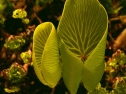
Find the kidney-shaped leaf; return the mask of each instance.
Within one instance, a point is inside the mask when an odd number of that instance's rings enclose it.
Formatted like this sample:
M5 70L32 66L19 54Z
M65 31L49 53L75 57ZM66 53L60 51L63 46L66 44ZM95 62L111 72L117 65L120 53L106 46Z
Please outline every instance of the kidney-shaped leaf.
M49 85L43 77L42 71L40 70L39 69L36 62L35 57L35 53L33 53L32 58L34 69L36 74L38 78L44 85L48 85L49 87Z
M87 90L91 90L95 88L100 80L103 73L104 67L103 59L104 57L105 44L107 31L107 25L108 23L107 14L105 10L102 5L97 1L99 0L66 0L66 1L62 16L57 30L58 30L58 34L65 44L70 51L76 56L81 58L84 64L83 73L83 78L84 86L85 86ZM88 58L86 62L85 63L86 58ZM89 59L88 57L89 55ZM95 81L96 79L96 83ZM94 78L95 77L97 78Z
M33 63L34 69L36 74L39 79L43 84L48 85L48 84L44 78L43 78L42 74L42 70L41 61L42 55L46 41L47 41L47 37L48 38L51 31L51 27L46 24L48 23L45 23L38 25L35 30L34 32L33 39Z
M66 86L70 92L72 94L76 94L77 90L82 79L82 75L83 63L80 58L77 57L65 47L65 45L61 42L60 46L60 50L62 58L63 68L63 74L62 72L63 76L63 79Z
M99 0L67 0L65 4L65 5L61 19L59 23L57 31L60 36L60 37L64 42L68 49L79 57L81 57L88 56L93 50L97 45L103 36L107 27L107 16L106 12L103 7L102 7L98 1Z
M57 33L53 25L52 27L52 31L50 33L49 37L46 42L45 45L44 50L42 56L42 71L43 75L46 80L50 85L49 86L53 88L54 88L60 79L61 77L61 68L62 70L61 66L59 54L59 50L58 43Z
M61 68L59 60L59 55L58 40L55 28L53 24L49 22L45 22L47 23L43 23L37 27L34 33L33 38L33 63L35 71L37 75L37 76L42 83L51 87L51 88L55 87L55 86L58 82L61 77Z
M85 62L83 66L84 66L83 69L83 83L85 87L88 91L91 91L97 86L101 79L104 71L104 64L105 66L104 62L105 63L104 59L104 55L105 51L104 52L106 41L107 29L103 37L99 43L93 51Z

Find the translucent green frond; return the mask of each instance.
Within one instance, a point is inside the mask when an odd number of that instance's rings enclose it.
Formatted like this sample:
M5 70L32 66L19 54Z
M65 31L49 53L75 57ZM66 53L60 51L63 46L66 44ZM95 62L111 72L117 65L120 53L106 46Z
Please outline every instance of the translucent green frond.
M105 10L102 6L98 1L99 0L66 0L66 1L62 16L57 30L58 30L58 35L59 35L61 39L69 50L71 52L76 56L82 60L84 64L83 67L83 79L84 85L88 91L93 90L97 85L99 82L102 76L104 68L104 61L103 63L105 47L107 31L107 25L108 23L107 14ZM84 60L88 59L87 60L87 61Z
M57 35L54 25L50 22L47 22L43 23L37 27L34 33L33 40L33 63L35 71L39 79L43 84L47 85L52 88L54 88L60 79L61 77L61 68L62 70L59 57L59 54L58 39Z

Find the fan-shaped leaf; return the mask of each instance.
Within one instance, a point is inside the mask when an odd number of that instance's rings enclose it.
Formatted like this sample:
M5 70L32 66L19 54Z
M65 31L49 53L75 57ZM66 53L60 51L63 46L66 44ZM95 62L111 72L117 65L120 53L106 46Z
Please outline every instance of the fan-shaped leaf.
M63 79L66 86L70 92L72 94L76 94L77 90L82 79L82 74L83 62L80 60L82 59L80 59L71 53L65 46L61 41L60 50L62 58L63 68L63 74L62 72L63 76Z
M98 1L99 0L66 0L66 1L63 13L58 27L58 34L63 41L67 47L72 53L78 57L80 57L84 63L83 74L83 78L84 86L88 89L86 90L91 90L95 88L100 80L103 73L104 67L103 58L104 60L104 55L105 45L107 30L107 14L105 10L102 6ZM86 58L88 58L86 62L85 63ZM88 57L89 55L89 59ZM64 69L63 71L65 71Z
M57 33L54 26L52 24L52 29L48 38L45 44L44 50L42 56L42 71L43 75L46 80L50 85L50 87L54 88L60 79L61 77L61 68L62 70L59 56L59 51L58 42Z
M52 27L48 24L51 22L45 22L47 23L43 23L36 27L35 32L34 30L33 41L33 53L35 53L35 58L37 65L40 71L42 69L41 64L41 60L44 48L46 42L50 34Z
M35 53L33 53L32 59L35 72L40 81L45 85L49 85L43 77L41 69L40 71L35 60Z
M85 62L83 66L84 66L83 69L83 83L85 87L88 91L91 91L97 86L101 79L104 71L104 61L105 63L104 58L104 54L105 50L104 52L106 41L107 29L103 37L97 46Z
M59 24L58 27L58 34L59 34L61 38L67 46L69 50L75 54L79 57L86 56L90 55L90 54L97 45L101 39L106 29L107 23L107 16L105 11L102 6L101 6L97 0L67 0L65 4L64 10Z
M49 23L47 22L48 23L43 23L37 26L34 32L33 39L33 64L35 71L36 74L39 79L43 84L48 85L48 83L46 81L43 77L42 71L41 60L45 44L47 40L47 38L48 38L51 31L51 27L47 25Z
M52 23L48 22L42 24L37 27L34 33L33 40L33 63L35 71L40 81L44 84L49 86L53 88L58 82L61 77L61 68L59 60L59 55L58 40L55 28Z

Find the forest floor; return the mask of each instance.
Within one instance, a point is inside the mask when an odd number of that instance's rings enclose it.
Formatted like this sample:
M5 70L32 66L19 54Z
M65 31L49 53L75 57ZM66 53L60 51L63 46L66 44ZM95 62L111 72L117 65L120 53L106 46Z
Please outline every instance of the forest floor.
M3 75L1 76L0 77L0 94L10 94L5 91L5 88L9 88L13 86L19 86L16 84L12 84L8 81L5 79L7 78L2 76L6 76L6 72L2 74L3 70L6 71L6 69L10 68L11 65L15 62L16 62L23 66L23 61L20 56L21 52L24 52L31 48L32 51L32 39L27 39L27 44L24 45L21 49L17 51L13 51L7 50L4 46L5 40L9 38L11 35L16 36L20 35L21 33L24 34L24 32L30 32L30 33L27 38L31 38L32 34L33 35L35 27L40 24L40 23L49 21L53 23L55 26L56 28L58 25L59 19L62 13L64 2L63 0L54 0L54 2L50 3L47 4L42 7L34 7L34 1L26 0L28 4L21 2L15 2L12 0L15 5L15 9L21 8L24 7L28 14L28 18L30 19L30 23L28 25L24 25L21 20L17 19L15 19L11 17L12 13L8 12L6 12L5 11L4 16L6 19L4 24L4 28L1 24L0 27L0 75ZM109 25L108 31L108 35L106 43L105 59L107 63L108 59L109 60L116 51L116 50L121 49L125 54L126 52L126 27L126 16L124 15L109 15L109 20L108 27ZM52 90L52 89L47 86L43 85L38 79L35 74L33 66L28 66L27 69L27 73L25 78L19 83L17 84L20 84L20 89L18 92L10 93L13 94L51 94ZM54 94L66 94L68 91L63 82L62 79L61 79L55 89ZM81 84L79 88L77 94L86 94L87 91L86 90ZM103 74L103 77L101 81L103 87L106 87L106 80ZM112 89L112 84L111 82L108 84L111 84L107 87L109 91L110 90Z

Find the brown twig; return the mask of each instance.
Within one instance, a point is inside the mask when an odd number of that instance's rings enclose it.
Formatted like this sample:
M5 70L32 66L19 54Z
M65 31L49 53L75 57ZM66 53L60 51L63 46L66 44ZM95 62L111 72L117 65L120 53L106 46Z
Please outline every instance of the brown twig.
M49 94L54 94L55 88L56 87L52 88L52 92Z
M116 17L108 19L111 21L109 22L113 21L122 20L120 19L126 18L126 15L123 15Z
M115 41L111 34L109 32L108 34L113 43L115 43Z

